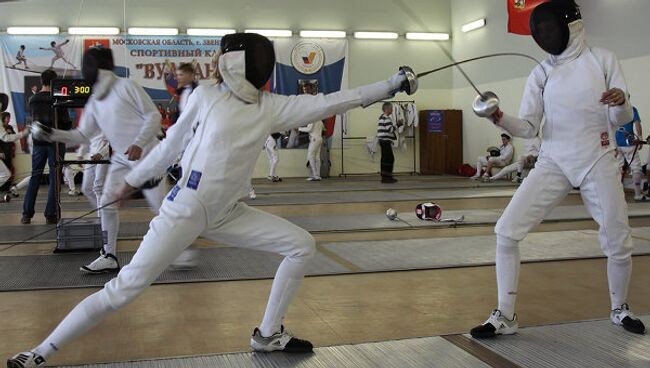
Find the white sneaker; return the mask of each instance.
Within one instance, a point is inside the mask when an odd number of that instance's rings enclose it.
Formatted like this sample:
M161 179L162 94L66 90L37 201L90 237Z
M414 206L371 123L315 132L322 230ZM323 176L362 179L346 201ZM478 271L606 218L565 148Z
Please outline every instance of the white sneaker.
M470 179L473 180L478 180L480 177L480 175L476 174L478 175L471 176Z
M81 194L78 190L74 189L76 190L72 190L68 191L68 195L73 196L79 196Z
M646 330L642 321L638 318L631 312L627 303L623 303L619 308L612 310L610 314L610 318L613 324L621 326L626 330L633 333L640 334L644 335Z
M647 197L644 195L640 195L638 196L634 196L635 203L636 202L644 202L648 201L648 197Z
M259 329L255 327L250 343L253 350L260 352L282 351L288 353L308 353L313 351L313 347L312 343L306 340L302 340L294 337L281 326L281 330L269 337L263 337Z
M177 271L190 270L194 269L198 264L199 250L192 248L188 248L183 251L176 260L175 260L169 265L169 269L173 271Z
M45 365L45 359L41 357L41 356L30 351L31 352L24 352L17 354L7 361L7 368L27 368L40 367Z
M80 267L80 272L95 274L113 272L119 271L120 267L117 259L114 255L110 254L106 254L99 257L88 265Z
M320 176L316 176L314 177L310 177L305 180L309 181L321 181L321 177Z
M256 199L256 194L255 190L252 189L249 193L249 198L253 200Z
M471 336L478 339L483 338L492 338L498 335L506 335L515 334L518 329L517 315L514 313L513 319L509 320L501 314L501 310L495 309L487 320L483 324L473 328L470 332Z
M9 191L10 194L14 197L19 197L19 194L16 186L12 186Z

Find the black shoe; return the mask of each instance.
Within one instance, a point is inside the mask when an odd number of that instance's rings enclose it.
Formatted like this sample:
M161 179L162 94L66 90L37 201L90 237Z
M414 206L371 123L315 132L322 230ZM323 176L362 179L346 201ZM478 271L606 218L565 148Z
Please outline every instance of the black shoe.
M58 224L59 220L58 218L54 217L46 217L46 224L49 225L54 225Z
M21 219L21 224L31 224L31 218L29 217L23 216Z
M396 183L398 180L392 177L384 177L381 179L381 183L392 184L392 183Z
M262 352L282 351L288 353L311 353L313 350L313 346L311 342L294 337L281 326L281 331L269 337L263 337L259 329L256 327L251 338L251 346L255 351Z

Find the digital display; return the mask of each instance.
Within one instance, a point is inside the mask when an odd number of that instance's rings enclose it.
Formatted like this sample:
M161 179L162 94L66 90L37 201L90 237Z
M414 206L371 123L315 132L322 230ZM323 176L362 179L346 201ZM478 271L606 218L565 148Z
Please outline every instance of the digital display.
M70 99L88 99L92 93L92 88L90 83L84 80L76 79L58 79L53 81L52 80L51 88L52 98L57 98L64 97Z

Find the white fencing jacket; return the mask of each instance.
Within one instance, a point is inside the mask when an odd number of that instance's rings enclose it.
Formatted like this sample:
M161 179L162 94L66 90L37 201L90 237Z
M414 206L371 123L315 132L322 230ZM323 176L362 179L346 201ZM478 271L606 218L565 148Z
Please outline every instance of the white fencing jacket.
M611 88L619 88L627 94L626 82L617 58L613 53L605 49L588 47L586 43L583 22L579 20L569 24L570 32L569 47L559 56L550 56L533 70L527 81L521 104L518 118L504 114L498 125L514 136L525 138L532 138L538 135L543 118L546 118L541 130L543 140L538 162L551 161L561 169L573 186L580 186L585 177L594 165L605 153L614 149L612 125L619 126L627 123L633 119L632 108L628 100L623 105L611 107L600 102L602 93Z
M94 91L84 108L84 113L77 129L67 131L53 130L52 139L56 141L79 144L91 144L90 140L103 132L115 154L123 154L132 145L136 145L142 149L144 154L158 142L157 135L161 129L161 116L154 103L141 86L132 80L117 77L111 72L104 70L100 70L98 81L93 87Z
M300 126L306 121L317 121L361 105L365 106L375 101L390 97L390 91L395 88L388 80L354 89L329 94L285 96L258 91L259 97L249 99L250 103L237 96L224 82L210 86L200 86L190 95L187 106L177 122L167 131L167 137L142 160L125 179L130 186L139 187L146 181L163 173L168 166L184 151L181 163L183 170L182 177L166 199L173 201L179 190L195 191L195 196L203 204L210 221L217 221L225 216L238 199L248 195L249 185L259 153L259 149L272 132L287 131Z
M538 156L541 146L541 140L538 136L534 138L525 140L525 147L524 145L526 155Z

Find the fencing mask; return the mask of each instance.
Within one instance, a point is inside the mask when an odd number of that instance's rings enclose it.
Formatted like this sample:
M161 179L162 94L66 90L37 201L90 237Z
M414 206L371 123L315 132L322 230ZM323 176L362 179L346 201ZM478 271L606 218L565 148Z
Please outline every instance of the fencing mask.
M4 94L5 93L0 93L0 112L4 112L8 107L9 100L8 95Z
M273 45L269 39L261 35L253 33L236 33L225 35L221 40L221 55L219 59L219 71L226 85L239 97L248 102L256 102L261 88L267 83L273 71L275 64L275 55Z
M422 220L440 221L442 213L441 207L434 203L423 203L417 205L415 211L417 217Z
M530 28L532 36L538 45L549 54L556 55L562 54L568 45L570 34L568 24L582 18L577 5L574 0L552 0L536 6L530 17Z
M97 82L100 69L112 71L114 68L114 63L111 49L100 47L91 47L83 54L82 69L82 74L83 78L93 85Z

